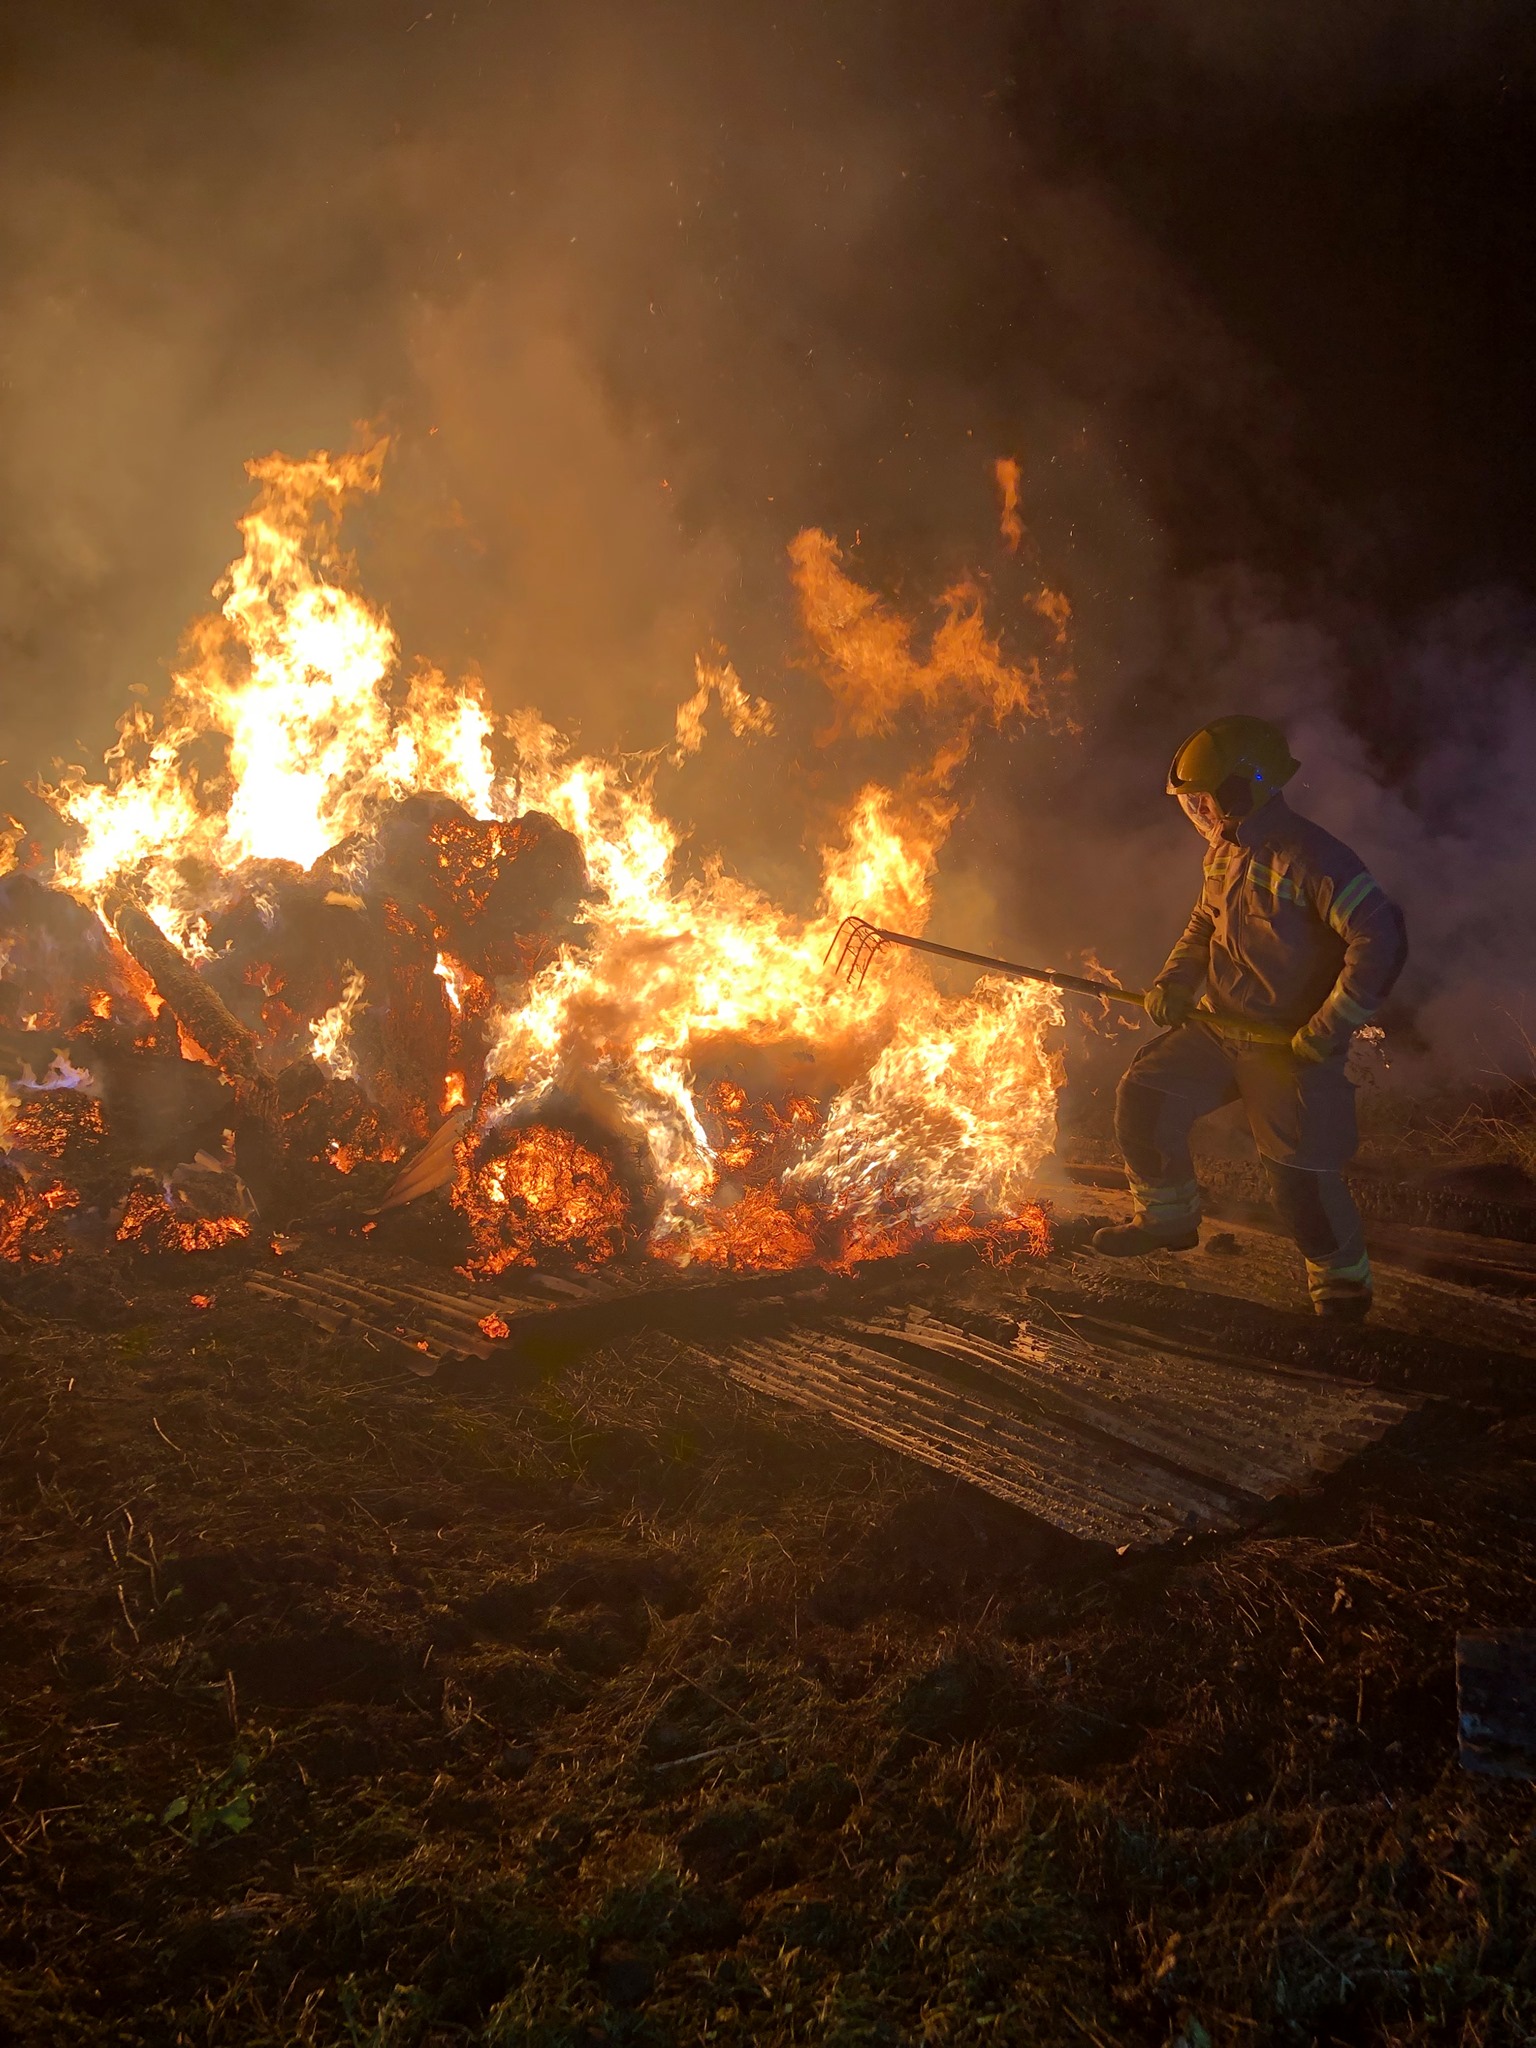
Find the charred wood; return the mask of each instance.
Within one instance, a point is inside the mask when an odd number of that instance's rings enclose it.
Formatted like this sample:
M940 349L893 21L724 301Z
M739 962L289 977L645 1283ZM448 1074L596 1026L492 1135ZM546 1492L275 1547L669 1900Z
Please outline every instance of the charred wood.
M189 1038L218 1066L232 1077L252 1082L260 1076L258 1037L235 1017L219 995L199 975L179 949L139 905L121 894L107 904L107 913L124 948L152 979L158 992Z

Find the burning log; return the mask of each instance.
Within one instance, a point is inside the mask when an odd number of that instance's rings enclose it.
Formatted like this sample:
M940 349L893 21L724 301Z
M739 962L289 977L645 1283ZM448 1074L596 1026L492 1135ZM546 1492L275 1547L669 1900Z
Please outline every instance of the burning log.
M198 974L180 951L136 902L120 893L107 906L121 945L148 975L184 1032L232 1082L235 1096L234 1131L244 1177L261 1201L269 1192L280 1168L283 1150L276 1086L259 1064L259 1041Z
M257 1036L236 1018L218 994L201 979L179 949L139 905L124 894L110 900L106 910L123 948L152 979L159 993L189 1038L229 1077L252 1083L260 1077Z

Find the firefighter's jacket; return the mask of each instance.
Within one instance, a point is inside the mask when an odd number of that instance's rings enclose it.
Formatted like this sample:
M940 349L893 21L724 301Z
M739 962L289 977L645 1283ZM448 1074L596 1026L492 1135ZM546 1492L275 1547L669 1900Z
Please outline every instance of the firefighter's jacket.
M1354 1030L1369 1021L1392 989L1407 957L1404 918L1352 851L1317 825L1295 813L1278 793L1237 828L1234 841L1218 840L1206 853L1202 893L1189 922L1158 979L1197 989L1206 982L1211 1000L1220 1010L1284 1026L1296 1035L1295 1048L1302 1056L1320 1060L1345 1051Z

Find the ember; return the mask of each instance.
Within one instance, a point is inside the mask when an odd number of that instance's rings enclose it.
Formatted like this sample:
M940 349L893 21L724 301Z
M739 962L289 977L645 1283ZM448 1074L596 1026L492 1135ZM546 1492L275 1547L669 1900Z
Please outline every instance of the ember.
M250 1236L250 1222L239 1216L210 1217L179 1213L157 1190L141 1184L130 1190L115 1236L117 1243L130 1244L143 1252L192 1254L216 1250Z
M608 1162L566 1130L538 1125L495 1132L479 1145L467 1140L451 1198L471 1224L472 1249L464 1270L485 1279L515 1266L537 1266L553 1256L586 1271L618 1256L634 1233L633 1204Z
M11 1150L38 1158L61 1160L93 1146L106 1135L100 1099L72 1088L25 1089L12 1118L7 1143Z
M814 1261L818 1255L817 1212L806 1202L785 1204L777 1187L761 1186L748 1189L736 1205L705 1210L703 1233L687 1242L685 1256L696 1263L733 1270L787 1271Z
M69 1246L61 1225L66 1213L78 1206L78 1193L58 1180L31 1186L19 1173L0 1164L0 1257L20 1264L53 1265L63 1258Z

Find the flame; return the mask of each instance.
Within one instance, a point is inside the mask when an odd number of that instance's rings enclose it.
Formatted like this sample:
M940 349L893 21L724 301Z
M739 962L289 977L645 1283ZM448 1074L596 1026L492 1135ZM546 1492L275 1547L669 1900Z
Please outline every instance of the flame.
M79 1205L79 1193L59 1179L32 1185L20 1175L9 1171L0 1174L0 1259L21 1264L50 1265L62 1261L68 1247L60 1227L63 1215Z
M195 628L162 712L138 706L122 719L104 783L75 770L42 794L80 835L58 866L60 884L91 900L132 874L153 917L183 945L196 946L199 903L188 875L227 874L249 859L278 859L306 866L364 824L379 801L428 788L454 797L482 816L499 800L488 744L494 722L476 683L450 687L438 672L423 668L401 686L398 643L386 617L344 586L349 566L335 547L334 527L348 499L378 490L387 440L363 451L293 460L275 455L246 465L259 487L256 505L240 523L244 550L214 591L220 610ZM196 755L211 740L223 747L223 772L206 779Z
M749 697L730 661L706 662L702 656L695 660L696 693L679 706L675 722L676 745L671 757L675 766L701 749L705 737L704 719L711 697L715 697L730 729L737 738L753 735L771 736L775 728L770 706L763 700Z
M702 1227L691 1240L679 1238L665 1245L669 1255L683 1261L734 1270L788 1271L816 1260L822 1249L817 1211L807 1202L786 1202L777 1187L763 1186L748 1189L734 1205L707 1208L701 1219Z
M840 714L826 738L836 738L843 729L865 737L891 732L899 713L909 706L957 711L969 719L985 714L998 726L1010 715L1060 718L1052 680L1038 656L1017 665L1003 660L1000 643L986 628L981 591L974 581L962 578L942 593L943 616L923 661L913 651L913 626L842 569L843 555L835 540L819 529L807 528L790 543L791 576L800 600L803 621Z
M1125 1033L1138 1031L1142 1022L1142 1015L1139 1011L1106 998L1101 1003L1097 1014L1086 1004L1079 1006L1078 1023L1097 1036L1112 1040ZM1109 988L1123 988L1120 977L1100 960L1094 948L1082 948L1079 956L1084 973L1089 978L1101 981Z
M415 979L375 992L380 1020L431 1021L432 1075L407 1102L369 1071L354 1032L364 976L349 968L339 1001L313 1017L285 1008L300 997L282 983L283 1029L308 1038L333 1091L302 1122L306 1152L346 1170L488 1088L452 1193L472 1228L471 1270L486 1274L550 1256L595 1266L647 1239L659 1256L767 1266L954 1230L1019 1232L1028 1180L1054 1140L1056 997L1034 984L943 998L912 956L887 957L858 989L828 974L823 959L840 920L851 912L916 934L927 924L937 860L960 808L956 782L979 725L1029 717L1060 727L1069 606L1048 591L1027 600L1049 629L1050 648L1006 656L971 579L946 589L925 654L914 623L848 573L835 538L810 527L788 549L802 628L847 740L907 731L913 765L901 779L859 783L838 820L819 826L821 887L809 910L792 910L714 860L680 862L682 834L655 797L661 756L583 758L530 708L497 722L477 680L451 685L433 669L405 673L390 620L354 591L336 528L348 501L378 490L385 442L354 453L255 461L256 503L240 523L243 551L214 591L219 609L193 632L163 708L129 713L99 782L73 769L47 795L75 833L57 878L96 905L127 882L176 941L206 958L217 900L237 897L248 862L322 867L330 907L365 910L369 835L388 801L431 792L463 807L426 834L457 915L478 916L548 815L578 841L592 888L579 931L533 941L489 982L446 949L457 943L425 904L386 900L387 925ZM737 736L771 735L775 717L717 649L676 714L674 764L696 760L712 702ZM611 1162L549 1116L552 1101L589 1105L634 1148L653 1209L643 1222ZM141 1187L122 1218L121 1241L159 1242L168 1228ZM710 1090L745 1059L762 1077L727 1114ZM809 1076L793 1110L786 1076Z
M1024 983L985 982L975 997L958 1000L914 987L893 1034L866 1075L837 1097L815 1149L788 1176L792 1188L814 1192L821 1205L867 1226L893 1213L918 1231L933 1229L964 1208L1007 1217L1023 1206L1034 1168L1055 1141L1055 1070L1038 1028L1042 1014L1060 1020L1055 995Z
M622 1251L633 1233L631 1202L606 1159L565 1130L537 1124L493 1135L489 1147L467 1139L460 1149L460 1166L451 1197L471 1225L472 1249L464 1270L479 1278L491 1277L513 1266L534 1266L553 1255L586 1270L606 1263Z
M1019 511L1020 464L1012 458L1000 457L994 463L994 472L1001 496L1000 530L1010 553L1017 553L1025 537L1025 526Z
M311 1024L310 1033L314 1059L334 1081L357 1079L358 1065L351 1035L355 1014L364 996L366 985L364 976L354 968L349 967L339 1001Z
M456 964L439 951L433 973L443 982L445 995L451 1009L456 1016L463 1012L463 972Z

